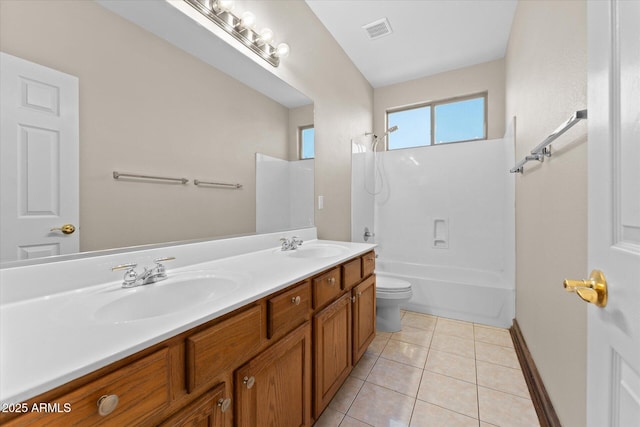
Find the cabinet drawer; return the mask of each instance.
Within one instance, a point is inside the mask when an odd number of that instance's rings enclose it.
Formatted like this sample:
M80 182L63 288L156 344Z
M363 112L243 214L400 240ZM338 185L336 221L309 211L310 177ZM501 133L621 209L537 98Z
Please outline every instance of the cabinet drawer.
M314 308L320 307L332 300L340 294L341 290L341 272L340 267L337 267L313 279L313 288Z
M309 281L305 282L286 292L268 300L267 304L268 316L268 338L283 335L300 325L309 319L310 312L312 311L312 302L311 285Z
M361 280L362 276L362 267L360 257L353 260L342 265L343 289L350 289Z
M373 273L375 269L375 252L372 251L367 253L362 256L362 278L367 277Z
M48 403L48 411L59 411L57 412L31 412L8 423L7 426L52 425L96 426L107 425L134 426L144 424L149 417L165 409L169 403L169 361L167 349L162 349L79 388ZM118 403L111 413L103 416L98 413L98 402L102 396L112 396L118 396Z
M224 413L228 411L230 399L225 399L225 384L223 383L208 392L197 400L181 410L170 418L161 423L158 427L193 427L197 426L218 427L222 427L224 422Z
M217 376L221 374L226 370L243 363L254 355L261 344L263 335L262 312L261 306L257 305L246 310L209 328L188 337L186 341L187 383L187 388L190 393L197 388L206 385Z

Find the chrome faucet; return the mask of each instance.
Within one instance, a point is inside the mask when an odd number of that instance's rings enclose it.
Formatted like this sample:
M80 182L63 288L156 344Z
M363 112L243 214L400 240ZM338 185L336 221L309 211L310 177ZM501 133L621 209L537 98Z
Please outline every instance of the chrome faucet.
M176 257L166 257L162 258L154 259L155 265L150 268L144 267L144 270L140 274L134 269L137 267L137 263L131 263L119 265L112 267L112 271L125 270L122 286L124 288L130 288L155 283L166 279L167 277L166 270L162 262L174 260Z
M289 239L284 237L280 239L281 245L281 251L295 250L300 246L303 244L303 240L298 238L297 236L294 236Z

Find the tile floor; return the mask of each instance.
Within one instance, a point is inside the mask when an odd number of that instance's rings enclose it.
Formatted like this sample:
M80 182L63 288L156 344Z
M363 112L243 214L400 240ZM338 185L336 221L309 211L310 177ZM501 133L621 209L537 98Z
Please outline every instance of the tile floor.
M379 333L353 371L315 425L319 427L424 427L487 427L498 426L502 427L539 426L537 418L508 330L442 318L407 311L402 313L402 331L397 333Z

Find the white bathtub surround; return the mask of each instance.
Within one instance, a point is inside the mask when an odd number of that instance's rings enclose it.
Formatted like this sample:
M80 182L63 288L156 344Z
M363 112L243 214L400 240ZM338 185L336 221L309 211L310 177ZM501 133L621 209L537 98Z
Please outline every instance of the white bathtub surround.
M373 169L373 157L370 152L353 154L353 212L355 229L352 233L353 241L362 241L359 227L373 220L378 256L377 273L407 280L412 284L413 297L404 307L415 311L508 328L515 316L515 269L514 265L515 241L514 193L513 176L508 172L513 159L513 131L510 125L505 138L381 152L377 154L379 165ZM382 176L383 184L378 183L373 205L363 183L368 179L370 187L375 177L371 170Z
M355 242L364 242L365 226L373 233L374 223L375 188L374 161L374 156L371 150L372 136L363 134L352 139L351 210L351 240ZM375 242L375 236L371 236L366 242Z
M288 161L258 153L256 153L256 232L261 233L267 233L278 230L307 227L312 227L314 223L314 159Z
M3 404L20 402L93 371L260 298L343 261L371 250L373 245L343 242L317 241L315 228L278 233L242 237L90 257L75 256L66 261L0 269L0 371L0 400ZM111 301L112 295L132 290L121 288L123 271L111 272L111 266L133 262L143 266L153 265L153 259L165 256L176 256L175 260L166 263L169 280L183 273L197 271L221 272L240 279L240 287L206 305L198 305L166 315L128 322L107 322L98 318L86 307L101 306ZM345 249L335 256L303 258L294 257L280 251L280 238L294 235L304 239L303 247L340 247Z

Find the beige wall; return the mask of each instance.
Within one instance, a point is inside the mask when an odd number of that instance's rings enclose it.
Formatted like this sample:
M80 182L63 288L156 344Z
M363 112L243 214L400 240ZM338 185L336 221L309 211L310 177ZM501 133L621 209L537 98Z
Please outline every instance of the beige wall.
M406 82L375 89L374 94L374 127L377 134L384 133L386 113L388 109L426 102L439 100L483 92L488 92L488 110L487 114L488 126L488 138L502 138L505 130L504 115L505 90L504 81L504 60L497 60L465 68L434 75Z
M580 123L553 144L553 155L542 164L527 163L524 174L516 176L516 317L563 426L586 426L586 304L563 290L562 280L571 277L584 277L587 273L587 182L586 123ZM506 58L506 119L517 116L516 133L516 161L524 156L575 111L587 107L587 41L585 1L520 1L515 15Z
M82 251L159 242L243 233L255 231L255 151L286 159L289 116L288 109L90 1L1 1L0 50L79 77L80 91L80 223ZM115 171L242 183L243 190L225 190L183 185L115 181L110 174Z

